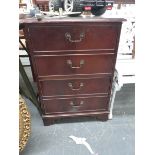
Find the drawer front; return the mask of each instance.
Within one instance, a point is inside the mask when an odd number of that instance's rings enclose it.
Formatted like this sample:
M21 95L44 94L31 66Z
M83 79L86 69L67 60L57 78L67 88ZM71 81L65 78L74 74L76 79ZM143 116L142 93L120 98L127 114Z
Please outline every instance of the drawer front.
M101 96L98 96L94 97L89 97L81 98L83 97L75 98L70 98L56 99L52 99L42 100L43 108L44 113L46 114L63 113L74 113L79 112L94 111L101 110L108 111L108 106L109 98L107 97Z
M43 56L34 56L35 65L36 67L38 76L60 75L79 74L84 74L103 73L109 73L109 74L113 73L115 59L115 55L113 54L103 54L91 55L87 54L89 55L60 55L54 56L49 55Z
M103 93L108 94L110 89L111 83L111 78L109 77L104 77L106 78L101 78L83 79L74 79L56 80L51 80L41 81L39 82L41 89L41 95L44 97L56 96L71 95L89 94Z
M78 50L83 49L81 50L96 49L116 49L117 42L116 40L120 28L114 25L106 26L102 24L98 25L88 25L84 24L86 25L82 25L76 26L77 25L59 26L54 26L49 25L45 26L30 26L28 32L29 30L29 34L32 48L31 46L32 51L43 51L64 50Z

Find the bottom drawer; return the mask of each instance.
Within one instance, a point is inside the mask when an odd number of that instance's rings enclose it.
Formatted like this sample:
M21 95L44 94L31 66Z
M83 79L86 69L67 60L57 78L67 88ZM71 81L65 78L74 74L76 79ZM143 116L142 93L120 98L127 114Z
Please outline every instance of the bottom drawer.
M61 98L55 99L57 98L51 99L43 99L42 102L44 114L48 114L63 113L74 113L79 112L92 111L103 110L107 111L108 109L108 107L109 97L101 96L93 96L95 97L90 96L92 97L83 97L65 98Z

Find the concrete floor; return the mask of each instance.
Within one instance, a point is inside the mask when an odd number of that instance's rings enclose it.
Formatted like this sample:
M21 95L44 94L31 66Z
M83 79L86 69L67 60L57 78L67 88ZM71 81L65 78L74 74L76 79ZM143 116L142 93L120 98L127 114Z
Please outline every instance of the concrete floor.
M44 126L41 118L37 110L30 101L26 99L28 107L30 111L31 115L32 124L31 133L29 140L26 146L21 155L92 155L84 145L77 145L73 140L68 137L71 135L78 137L85 137L90 145L93 151L98 155L135 155L135 119L134 115L135 111L134 109L135 105L135 95L134 97L135 89L135 84L128 84L123 86L121 90L117 92L114 105L113 115L113 119L106 122L102 122L93 118L85 117L71 118L67 118L59 120L53 125L49 126Z

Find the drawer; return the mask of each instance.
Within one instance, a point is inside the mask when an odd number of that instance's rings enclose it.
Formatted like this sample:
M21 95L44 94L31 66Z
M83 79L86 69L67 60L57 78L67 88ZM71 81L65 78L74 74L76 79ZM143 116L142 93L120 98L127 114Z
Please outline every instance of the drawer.
M36 67L38 76L60 75L79 74L84 74L109 73L109 74L113 73L115 59L115 55L113 54L96 54L78 55L70 54L68 55L42 55L34 56L35 65Z
M44 113L46 114L63 113L72 113L79 112L94 111L101 110L108 111L108 105L109 99L108 97L100 96L97 96L93 97L88 97L70 98L50 99L42 100L43 108Z
M87 94L95 94L102 93L108 94L110 89L111 83L111 79L110 77L106 77L104 78L97 78L85 79L81 78L77 79L73 79L57 80L50 80L40 81L39 83L41 92L41 96L46 97L54 96L58 96L71 95L71 96Z
M30 26L28 31L29 31L31 46L32 51L45 51L64 50L78 50L83 49L81 50L96 49L116 49L118 33L120 29L120 27L112 25L101 25L103 24L97 25L92 25L84 24L82 25L77 25L79 26L74 25L70 25L58 26L54 25Z

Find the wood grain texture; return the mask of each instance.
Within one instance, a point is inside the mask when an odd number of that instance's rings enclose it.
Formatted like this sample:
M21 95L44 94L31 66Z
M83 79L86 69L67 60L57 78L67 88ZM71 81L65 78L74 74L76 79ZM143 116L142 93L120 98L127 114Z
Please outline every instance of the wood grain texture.
M65 98L59 98L47 99L43 99L42 101L44 108L44 114L61 114L59 115L66 113L73 114L71 113L84 112L92 112L100 110L107 111L108 111L108 97L104 96L90 96L88 97L83 97Z
M110 94L111 92L112 82L115 66L118 46L121 28L121 25L124 19L107 19L99 17L89 18L84 18L80 17L74 18L66 17L68 18L61 18L45 19L39 22L33 19L19 21L25 25L24 31L31 57L32 64L35 72L41 105L42 111L42 117L45 125L53 124L56 119L63 117L92 116L97 117L104 121L108 119ZM66 33L69 33L69 37L66 37Z
M102 53L104 54L97 54L99 55L92 54L86 55L78 54L80 55L75 54L69 55L40 55L34 56L34 61L36 68L38 77L41 76L56 75L60 75L79 74L84 74L103 73L108 73L112 74L114 66L113 62L115 58L115 55L113 54L106 54Z
M116 25L112 26L102 24L98 24L92 25L83 23L85 24L81 25L71 25L59 26L61 25L56 26L42 25L29 27L29 31L31 35L32 50L35 51L43 50L47 51L60 50L76 50L83 49L81 50L90 49L97 49L95 48L104 49L115 49L117 44L116 42L117 34L119 28L120 27ZM71 40L67 39L66 34L70 34L70 39ZM80 37L81 34L84 34L84 37ZM41 41L46 39L46 42ZM41 35L38 37L37 33ZM78 41L76 42L73 41Z
M28 26L38 24L38 26L41 25L46 25L50 23L55 23L53 24L57 25L61 24L61 26L64 25L68 24L72 24L77 25L77 24L81 25L81 24L85 23L93 25L95 24L95 25L99 23L99 24L103 23L107 23L104 25L112 25L114 23L116 25L122 25L120 24L124 21L126 21L126 19L120 18L107 18L99 16L100 17L92 17L88 16L84 17L80 16L78 17L62 17L46 18L42 19L44 20L39 21L35 18L33 18L21 19L19 22L24 25L30 27Z
M44 97L62 96L68 96L90 94L98 94L100 93L105 94L109 94L110 92L110 87L112 80L112 79L108 77L104 78L91 78L91 77L88 79L75 79L57 80L49 80L41 81L39 82L41 90L41 96Z

